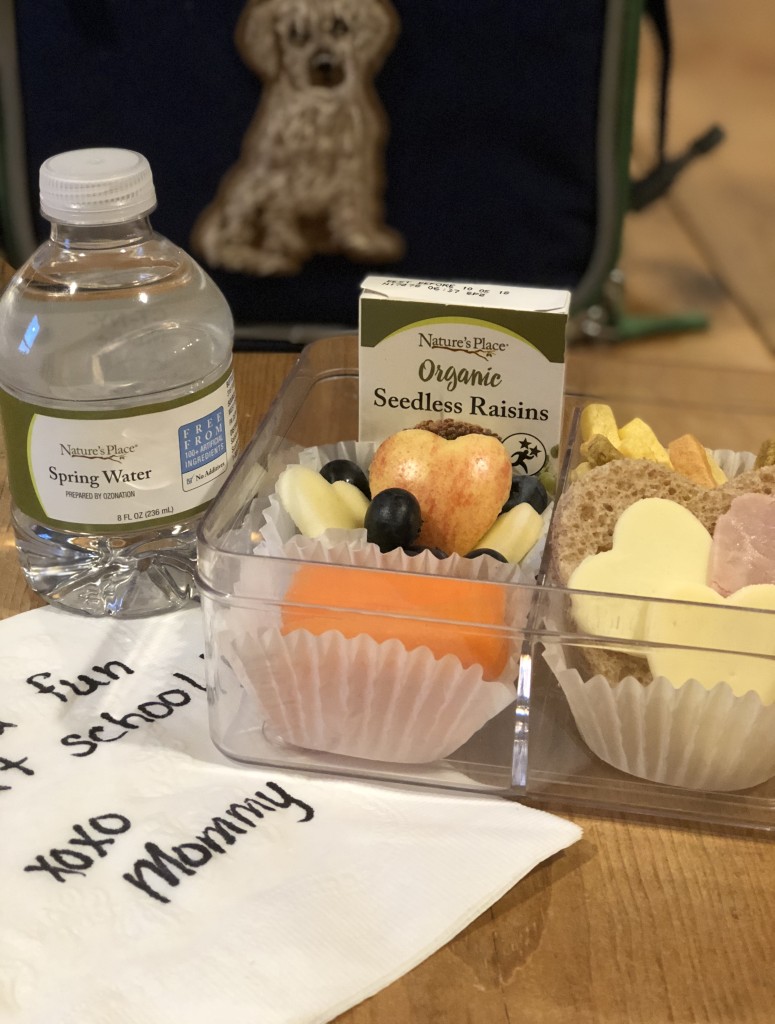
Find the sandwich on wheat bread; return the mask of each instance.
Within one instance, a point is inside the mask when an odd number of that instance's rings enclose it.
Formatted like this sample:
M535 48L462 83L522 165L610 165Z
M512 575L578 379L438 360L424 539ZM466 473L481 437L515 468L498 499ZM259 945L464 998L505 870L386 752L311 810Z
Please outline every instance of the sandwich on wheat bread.
M775 466L765 466L746 472L715 488L702 487L663 464L639 459L618 459L590 470L570 485L559 500L553 517L550 545L550 577L556 584L567 585L574 570L587 557L612 548L614 527L624 510L638 500L650 497L666 498L687 507L712 535L719 516L728 511L734 498L743 493L775 494ZM584 653L589 668L613 681L631 674L645 683L651 679L646 661L611 649L586 648Z

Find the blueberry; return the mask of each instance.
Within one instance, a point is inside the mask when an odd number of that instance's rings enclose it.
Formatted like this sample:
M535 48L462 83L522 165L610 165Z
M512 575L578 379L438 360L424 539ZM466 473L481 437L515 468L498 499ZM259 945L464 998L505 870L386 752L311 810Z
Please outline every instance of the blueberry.
M517 505L525 502L530 504L540 515L545 510L549 502L548 495L545 487L537 477L519 474L513 477L511 491L501 511L506 512Z
M464 557L471 559L476 558L483 555L487 555L501 562L508 562L504 555L494 549L484 548L479 548L471 551Z
M320 474L329 482L343 481L353 484L370 500L371 496L368 480L364 471L353 461L345 459L338 459L327 462L320 470Z
M364 523L367 531L367 540L378 545L383 553L399 547L410 547L420 531L422 523L419 503L413 494L401 488L389 488L380 492L372 499L366 512Z

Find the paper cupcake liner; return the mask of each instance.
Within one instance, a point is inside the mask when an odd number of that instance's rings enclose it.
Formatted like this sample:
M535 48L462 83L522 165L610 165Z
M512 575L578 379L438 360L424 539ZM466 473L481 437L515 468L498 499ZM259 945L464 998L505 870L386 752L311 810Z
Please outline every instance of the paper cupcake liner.
M544 658L561 686L583 740L597 757L618 769L639 778L693 790L730 791L746 789L762 783L775 776L775 706L765 706L755 692L737 698L725 682L708 689L693 679L678 687L662 676L645 685L632 676L613 681L600 674L586 679L574 666L567 664L565 650L560 644L545 644ZM724 449L710 452L729 480L753 468L755 454Z
M220 635L219 646L246 693L253 696L257 712L272 739L300 748L368 760L423 764L446 758L514 700L522 632L529 611L532 591L508 586L505 590L504 623L510 631L509 659L498 679L484 679L482 666L465 667L453 653L439 658L427 646L409 650L397 639L380 642L365 634L349 639L334 630L319 636L302 629L282 634L280 606L262 608L260 626L247 609ZM249 569L264 574L278 568L278 599L287 586L288 562L279 559L452 576L473 581L508 583L535 580L551 516L551 506L544 514L542 535L520 565L506 564L485 556L469 560L455 554L440 560L427 551L412 557L401 550L383 553L366 539L366 530L330 530L314 540L301 535L276 495L271 495L267 508L252 510L249 526L263 537L256 553L270 556ZM291 460L317 470L334 458L351 459L367 471L378 444L351 441L294 451ZM234 583L234 592L249 595L254 589L249 579ZM281 465L269 469L279 471L290 463L286 452Z
M561 644L547 644L543 655L565 695L582 738L592 752L603 761L628 774L651 781L694 790L713 791L736 791L756 786L775 776L775 705L764 706L758 695L752 692L737 698L725 682L708 689L693 679L677 687L661 676L645 686L631 676L612 682L600 674L584 680L578 670L568 665Z
M397 639L378 643L366 634L350 639L334 631L318 636L301 629L285 635L273 627L263 632L257 642L232 641L232 664L246 689L255 693L262 716L276 738L297 747L356 758L399 763L426 763L446 758L514 700L518 657L516 651L497 680L486 681L479 666L465 668L453 654L437 660L426 647L408 651Z
M284 557L325 563L437 575L443 575L470 580L504 583L535 583L548 526L548 517L541 537L529 554L530 562L526 564L527 557L522 563L504 563L488 556L468 559L454 553L440 560L428 550L412 556L399 549L382 553L375 544L366 542L366 530L349 531L329 530L323 537L312 539L297 535L284 545Z
M542 531L536 543L519 564L501 562L488 556L468 559L454 553L441 561L427 550L411 557L400 549L384 553L374 544L367 542L366 530L328 530L318 538L308 538L301 535L276 494L272 494L258 527L263 539L255 554L356 566L449 575L465 579L494 581L504 583L534 583L537 576L550 524L553 505L549 505L542 516ZM378 443L346 441L333 444L300 450L297 455L299 464L318 470L330 460L344 458L355 462L367 472Z
M710 454L715 460L729 480L730 479L754 468L755 459L756 457L753 453L736 451L725 449L712 450Z

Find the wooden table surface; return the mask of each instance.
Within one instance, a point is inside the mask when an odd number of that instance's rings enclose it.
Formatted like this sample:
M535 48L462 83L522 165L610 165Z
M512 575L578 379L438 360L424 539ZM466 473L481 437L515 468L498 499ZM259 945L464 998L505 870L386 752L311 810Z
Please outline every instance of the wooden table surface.
M583 841L540 866L441 950L391 986L338 1018L338 1024L702 1024L770 1024L775 1018L775 842L767 836L586 815L555 806L585 829ZM775 373L775 172L771 161L775 132L770 100L775 93L775 63L772 58L773 16L769 0L751 0L732 15L722 0L684 0L673 6L675 65L669 139L673 152L716 119L725 126L729 139L719 151L689 170L669 198L627 221L622 264L627 276L628 304L633 311L666 313L693 307L709 313L713 321L707 333L630 342L617 347L577 347L568 356L569 385L603 389L610 379L637 379L641 363L662 368L676 386L691 379L692 366L733 367ZM236 358L241 436L246 440L296 358L287 354L238 354ZM4 452L0 452L0 618L39 605L20 577L10 530ZM643 47L634 158L642 167L648 159L654 55L647 37Z

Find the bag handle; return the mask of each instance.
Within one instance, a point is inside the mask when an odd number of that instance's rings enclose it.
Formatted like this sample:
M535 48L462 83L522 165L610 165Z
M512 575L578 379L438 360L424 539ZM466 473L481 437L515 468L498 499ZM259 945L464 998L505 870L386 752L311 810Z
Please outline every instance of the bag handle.
M647 0L643 11L653 24L659 45L661 58L657 116L657 159L653 168L641 178L630 182L630 209L638 212L666 193L681 172L698 157L711 151L724 139L725 133L719 125L713 125L688 145L682 154L669 160L666 155L666 137L670 82L673 56L672 39L667 0Z

